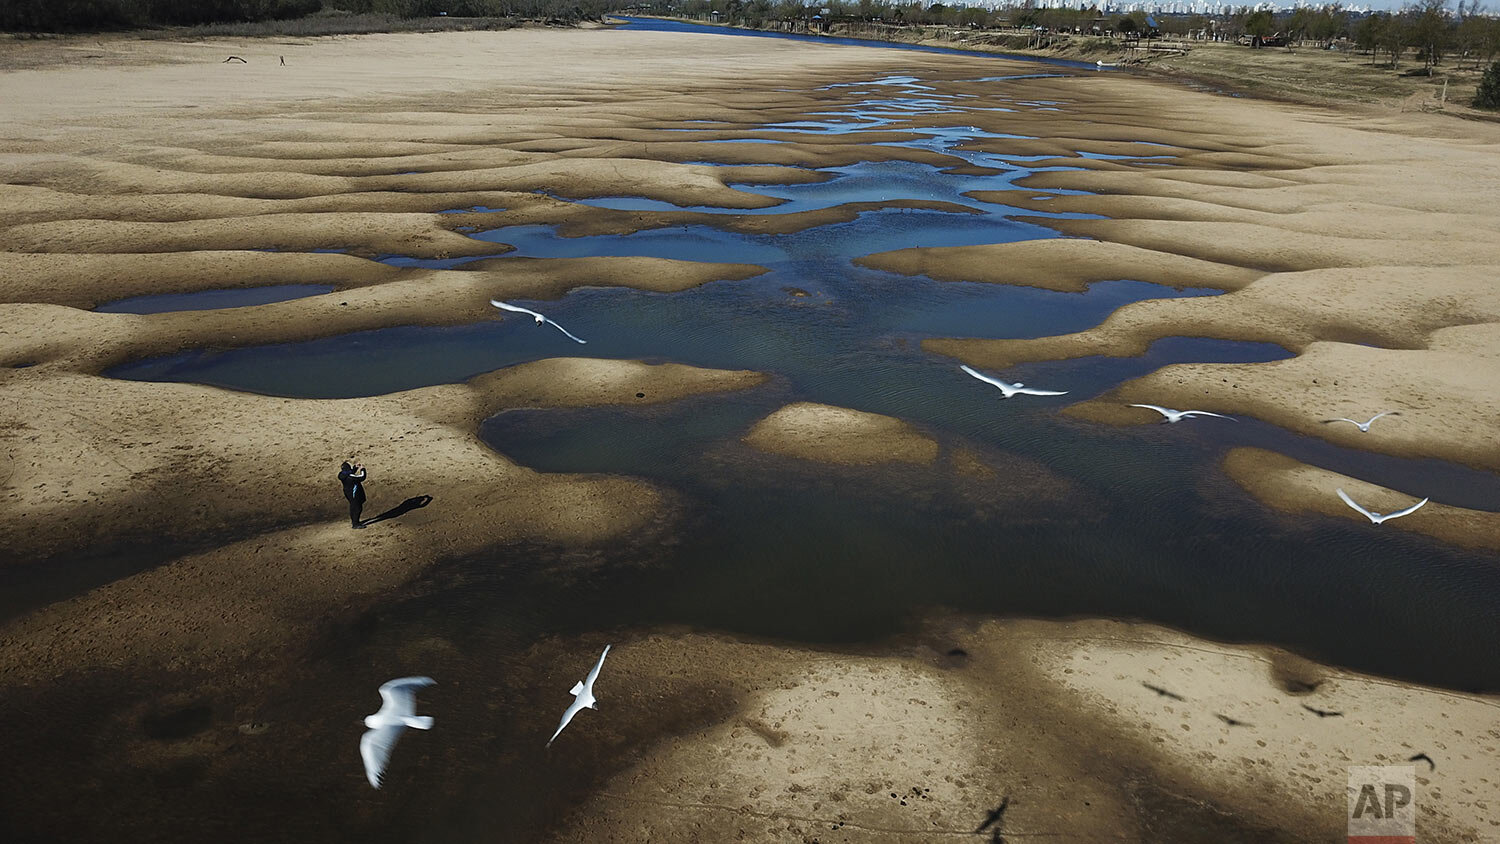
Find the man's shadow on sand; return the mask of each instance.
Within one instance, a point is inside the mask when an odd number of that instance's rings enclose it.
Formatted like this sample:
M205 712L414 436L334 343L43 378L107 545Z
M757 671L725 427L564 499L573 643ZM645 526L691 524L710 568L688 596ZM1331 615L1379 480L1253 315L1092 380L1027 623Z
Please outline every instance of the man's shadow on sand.
M371 518L361 521L359 525L364 526L390 519L397 518L413 510L422 508L428 505L434 499L429 495L422 495L409 498L394 507Z

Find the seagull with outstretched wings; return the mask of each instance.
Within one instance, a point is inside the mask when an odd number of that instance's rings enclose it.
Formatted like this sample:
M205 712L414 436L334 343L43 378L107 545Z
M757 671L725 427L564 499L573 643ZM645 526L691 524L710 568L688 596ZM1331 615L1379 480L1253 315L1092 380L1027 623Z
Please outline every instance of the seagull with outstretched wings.
M587 342L568 331L559 324L540 313L504 302L497 300L490 300L490 304L502 310L529 315L534 319L536 325L549 324L556 328L570 339L578 343L583 344Z
M1001 390L1004 398L1008 399L1017 394L1044 396L1064 395L1068 391L1056 391L1042 390L1026 386L1020 382L1010 383L997 378L985 375L966 365L961 365L960 369L975 378L996 387Z
M373 788L379 788L395 744L407 727L428 730L432 728L434 720L431 716L415 716L416 690L434 684L432 678L417 676L394 679L380 686L379 693L383 702L378 712L366 717L364 723L368 729L360 740L360 751L367 777Z
M1370 511L1357 503L1339 487L1336 491L1339 497L1349 506L1364 515L1374 524L1380 524L1387 520L1411 514L1427 503L1429 499L1425 498L1414 505L1405 509L1386 514L1381 514Z
M593 694L593 686L599 674L611 646L606 645L597 662L584 680L576 683L570 692L575 699L564 712L557 730L547 743L548 747L555 740L578 712L585 708L597 709L596 700Z
M1177 410L1151 404L1131 404L1128 406L1149 409L1160 413L1164 418L1164 423L1168 424L1178 422L1185 418L1190 418L1196 416L1204 416L1235 420L1231 417L1216 413L1198 410Z

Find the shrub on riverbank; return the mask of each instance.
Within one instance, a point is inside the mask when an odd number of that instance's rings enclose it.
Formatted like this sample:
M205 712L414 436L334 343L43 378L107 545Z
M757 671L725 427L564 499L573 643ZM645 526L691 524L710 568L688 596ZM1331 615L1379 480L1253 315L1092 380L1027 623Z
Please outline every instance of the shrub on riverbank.
M1489 109L1500 109L1500 61L1492 63L1485 72L1480 82L1473 103L1474 108Z

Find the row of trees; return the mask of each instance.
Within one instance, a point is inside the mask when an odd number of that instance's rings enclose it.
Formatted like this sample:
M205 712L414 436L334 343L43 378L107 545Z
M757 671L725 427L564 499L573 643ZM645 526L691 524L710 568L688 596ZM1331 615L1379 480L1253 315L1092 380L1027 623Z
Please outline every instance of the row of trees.
M322 9L322 0L3 0L0 4L0 31L54 31L76 29L103 29L154 24L197 24L221 21L245 21L296 18Z
M753 27L804 22L821 13L826 19L893 25L941 26L967 28L1035 27L1085 33L1098 30L1128 34L1157 30L1164 34L1233 39L1243 36L1283 36L1293 43L1313 42L1325 46L1346 40L1371 53L1373 62L1385 56L1393 66L1410 50L1429 68L1454 55L1470 60L1492 62L1500 52L1500 19L1486 13L1479 0L1461 0L1452 14L1446 0L1420 0L1397 13L1355 14L1336 4L1297 8L1281 14L1244 7L1226 15L1158 15L1152 28L1143 11L1105 17L1098 8L1037 8L1027 4L991 8L933 3L868 0L799 0L655 0L646 7L651 13L708 19L712 16L727 23Z
M190 25L224 22L248 22L297 18L324 11L389 14L401 17L433 16L442 13L457 17L517 17L573 20L596 19L622 4L608 0L0 0L0 31L43 32L110 29L162 25Z
M565 19L569 20L598 19L623 4L609 0L324 0L324 6L360 13L371 12L391 14L401 17L419 17L443 14L456 17L508 17Z
M1428 70L1450 56L1492 63L1500 52L1500 19L1482 14L1477 1L1467 9L1460 2L1460 15L1456 18L1447 15L1442 0L1424 0L1419 5L1409 7L1398 13L1379 12L1364 17L1353 25L1352 38L1359 48L1370 52L1374 64L1383 52L1392 68L1398 66L1401 57L1409 48Z
M319 11L323 6L322 0L0 0L0 31L44 31L95 30L160 24L167 25L190 25L226 21L254 21L297 18Z

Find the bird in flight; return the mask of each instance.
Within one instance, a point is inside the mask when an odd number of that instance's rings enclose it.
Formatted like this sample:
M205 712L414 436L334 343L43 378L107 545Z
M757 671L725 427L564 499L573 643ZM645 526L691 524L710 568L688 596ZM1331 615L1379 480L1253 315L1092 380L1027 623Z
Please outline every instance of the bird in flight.
M563 714L559 725L555 733L547 743L548 747L552 743L580 710L584 708L592 708L597 709L596 700L593 694L593 686L600 672L611 646L606 645L598 661L583 681L576 683L569 693L576 697Z
M1020 382L1011 383L985 375L966 365L960 365L962 370L973 377L990 384L1001 390L1003 397L1007 399L1019 394L1043 396L1064 395L1068 391L1055 391L1041 390L1025 386Z
M379 693L383 701L381 708L375 713L365 718L364 723L368 729L361 738L360 751L368 781L373 787L378 789L395 744L407 727L428 730L432 728L434 720L431 716L415 716L415 690L434 684L432 678L419 676L394 679L380 686Z
M497 300L490 300L490 304L502 310L524 314L531 316L537 325L549 324L556 328L569 338L578 343L583 344L587 342L569 332L559 324L537 312Z
M1425 753L1419 753L1409 758L1408 761L1412 762L1421 761L1426 761L1430 766L1430 772L1435 770L1435 762Z
M1352 508L1364 515L1374 524L1380 524L1387 520L1411 514L1428 502L1429 498L1424 498L1416 504L1408 508L1387 514L1382 514L1371 512L1354 501L1339 487L1336 492L1343 501Z
M1344 713L1336 711L1318 709L1302 703L1302 708L1316 715L1321 718L1332 717L1341 717Z
M1196 410L1189 410L1181 411L1150 404L1130 404L1131 407L1138 407L1153 410L1163 415L1165 424L1177 423L1183 419L1195 416L1207 416L1233 420L1233 417L1211 412Z
M1400 415L1399 411L1384 411L1373 416L1368 420L1362 423L1352 419L1342 417L1322 420L1324 424L1327 424L1341 421L1350 423L1354 425L1362 432L1368 432L1372 423L1383 416L1392 415Z

